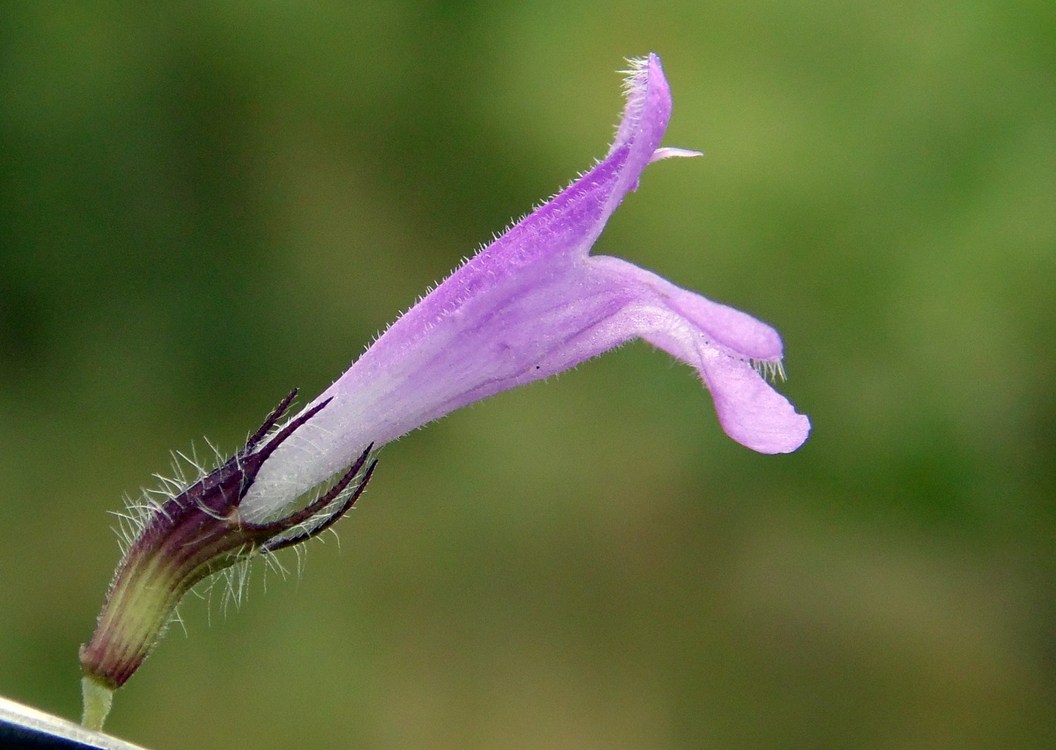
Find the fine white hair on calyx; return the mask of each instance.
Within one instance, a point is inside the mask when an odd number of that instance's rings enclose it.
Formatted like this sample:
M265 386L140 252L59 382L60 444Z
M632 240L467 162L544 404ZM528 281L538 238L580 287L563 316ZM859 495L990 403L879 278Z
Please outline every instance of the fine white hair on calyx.
M164 507L166 502L179 495L206 476L214 469L222 465L226 458L208 438L202 438L212 453L210 466L199 457L197 447L193 441L187 451L170 451L170 472L168 476L157 472L152 475L157 483L155 487L142 487L138 499L125 494L123 498L125 506L124 511L109 511L118 521L118 526L115 530L122 555L126 554L130 547L152 518L158 514L168 514Z
M121 556L125 557L153 519L159 516L171 517L166 504L223 465L229 459L206 437L205 442L211 454L206 461L201 458L194 443L186 450L171 451L171 469L168 476L155 472L156 486L142 488L139 498L124 495L125 510L108 512L118 520L113 530L117 537ZM266 594L268 574L278 574L284 581L291 574L276 553L268 549L245 546L231 553L236 562L226 568L208 576L192 588L190 592L207 602L207 621L212 623L213 593L219 592L219 610L225 618L230 607L238 609L248 597L255 560L263 559L261 579ZM312 529L328 520L358 486L353 483L312 517L283 532L281 536L291 537ZM310 504L328 490L337 475L293 501L299 507ZM297 544L293 546L296 556L295 571L298 578L304 573L307 544ZM175 607L164 630L174 621L186 632L186 625ZM332 527L326 530L339 540L336 528ZM325 543L325 535L311 537ZM304 438L300 429L295 437ZM326 439L320 435L316 435L316 439Z

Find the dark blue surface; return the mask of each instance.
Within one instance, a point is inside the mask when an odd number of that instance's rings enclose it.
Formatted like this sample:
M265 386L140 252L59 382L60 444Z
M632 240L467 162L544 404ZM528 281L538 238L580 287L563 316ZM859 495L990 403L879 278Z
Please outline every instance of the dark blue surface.
M88 744L75 740L56 736L42 729L29 728L0 719L0 749L5 750L9 749L54 750L60 749L69 750L93 750L101 746Z

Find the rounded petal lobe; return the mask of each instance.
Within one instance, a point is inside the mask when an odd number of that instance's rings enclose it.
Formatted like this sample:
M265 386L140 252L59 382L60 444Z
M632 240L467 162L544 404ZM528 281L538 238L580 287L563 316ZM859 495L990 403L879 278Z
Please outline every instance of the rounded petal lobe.
M796 412L792 404L779 393L747 362L735 359L718 352L710 352L703 359L704 377L711 392L719 420L725 432L736 441L758 452L770 454L793 452L804 443L810 433L810 422L807 417Z

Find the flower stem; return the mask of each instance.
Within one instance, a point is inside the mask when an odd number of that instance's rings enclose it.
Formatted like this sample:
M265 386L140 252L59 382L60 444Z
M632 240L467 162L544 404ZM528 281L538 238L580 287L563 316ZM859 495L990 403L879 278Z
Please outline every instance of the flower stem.
M82 678L82 699L83 707L81 723L85 728L96 731L101 731L112 704L112 699L114 690L94 676L87 675Z

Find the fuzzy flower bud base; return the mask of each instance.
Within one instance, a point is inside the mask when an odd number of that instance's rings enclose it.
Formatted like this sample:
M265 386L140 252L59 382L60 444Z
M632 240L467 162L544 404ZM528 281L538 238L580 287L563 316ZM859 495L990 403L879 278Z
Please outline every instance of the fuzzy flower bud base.
M326 530L349 510L365 488L376 462L368 464L369 446L338 480L314 501L274 521L248 522L241 512L241 505L258 472L278 447L328 404L322 403L302 413L271 436L266 437L290 405L296 393L289 394L248 441L245 447L216 469L154 509L125 554L109 590L92 638L80 649L80 660L84 673L85 723L101 725L106 709L104 690L112 691L124 684L143 662L162 635L180 600L196 583L255 554L271 552L308 540Z

